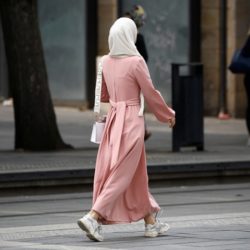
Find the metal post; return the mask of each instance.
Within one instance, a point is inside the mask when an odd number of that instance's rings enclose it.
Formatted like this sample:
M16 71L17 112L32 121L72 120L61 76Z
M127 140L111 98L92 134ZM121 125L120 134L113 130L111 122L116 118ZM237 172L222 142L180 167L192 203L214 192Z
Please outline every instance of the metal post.
M201 60L201 0L190 0L189 3L189 62L200 62Z

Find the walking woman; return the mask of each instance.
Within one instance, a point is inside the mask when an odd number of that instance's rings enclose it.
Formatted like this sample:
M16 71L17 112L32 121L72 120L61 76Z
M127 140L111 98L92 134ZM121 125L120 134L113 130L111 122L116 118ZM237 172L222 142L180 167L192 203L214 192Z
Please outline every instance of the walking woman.
M144 219L145 223L145 231L144 235L147 237L155 237L168 230L169 226L156 220L154 214L160 210L160 207L149 192L144 141L144 124L143 111L145 98L149 108L152 111L159 121L166 123L172 128L175 123L175 113L165 102L160 93L153 86L147 66L144 60L137 50L135 44L137 33L137 29L135 23L130 18L122 17L117 20L112 26L109 33L109 45L110 53L103 57L103 62L101 98L101 102L109 102L111 106L108 112L106 122L104 133L100 144L96 162L93 196L93 205L91 211L86 215L78 220L78 224L81 229L86 232L88 238L95 241L103 241L103 237L100 224L128 223Z

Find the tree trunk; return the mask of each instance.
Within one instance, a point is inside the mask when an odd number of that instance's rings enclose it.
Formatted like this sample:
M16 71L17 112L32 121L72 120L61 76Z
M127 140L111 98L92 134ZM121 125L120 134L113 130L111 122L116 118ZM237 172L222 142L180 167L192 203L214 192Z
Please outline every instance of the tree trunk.
M56 118L52 102L48 84L48 80L45 63L38 20L37 7L37 0L0 0L0 7L6 50L9 75L9 81L14 103L15 127L15 149L34 150L55 150L59 149L72 148L71 146L64 143L60 135L56 122Z

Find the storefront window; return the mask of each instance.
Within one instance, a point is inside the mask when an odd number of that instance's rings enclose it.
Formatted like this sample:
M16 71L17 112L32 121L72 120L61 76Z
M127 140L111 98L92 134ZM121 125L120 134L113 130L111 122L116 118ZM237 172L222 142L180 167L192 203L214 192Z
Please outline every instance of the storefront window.
M86 22L85 18L86 8L86 0L38 0L38 7L41 33L45 56L50 88L52 93L52 98L55 100L80 101L86 100L86 59L86 38L85 34L86 30Z

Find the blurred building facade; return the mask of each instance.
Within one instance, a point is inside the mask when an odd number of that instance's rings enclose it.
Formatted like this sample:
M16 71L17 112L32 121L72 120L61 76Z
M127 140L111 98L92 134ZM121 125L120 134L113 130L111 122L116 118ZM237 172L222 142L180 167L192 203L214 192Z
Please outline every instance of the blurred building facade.
M220 40L221 30L220 16L221 14L221 0L193 0L185 0L181 3L177 1L163 1L159 5L160 0L155 1L145 0L137 1L99 0L98 5L99 27L98 54L104 54L108 51L107 44L107 40L108 30L113 21L120 15L121 5L128 6L128 1L132 7L132 2L144 6L147 16L146 22L142 32L147 33L147 23L150 22L151 11L154 11L154 8L158 8L166 12L175 10L171 2L185 9L186 7L187 15L190 15L192 6L199 6L200 11L195 13L200 16L200 32L194 39L190 39L190 34L186 34L187 40L200 44L193 47L189 45L189 49L200 50L195 59L199 57L204 66L204 115L217 116L220 109L220 104L221 66L220 54L221 46ZM229 64L233 53L236 48L242 47L247 36L247 33L250 27L250 0L227 0L226 2L226 47L226 55L227 65ZM243 117L245 113L246 100L243 82L243 76L231 74L226 68L226 104L228 113L235 117ZM183 18L182 12L175 11L174 15L176 15L176 20L182 22L186 17ZM170 90L165 83L160 82L160 88ZM174 55L171 59L176 62L180 62L179 58ZM150 1L152 4L151 8L146 8ZM162 11L158 10L153 13L159 14ZM155 41L160 43L160 36ZM149 50L149 58L153 56ZM165 56L167 56L165 52L160 49ZM193 26L198 24L196 23L190 23ZM188 51L189 55L192 54L192 51ZM165 29L169 29L167 23ZM179 30L179 32L185 32L185 30ZM192 20L195 22L199 18ZM187 27L189 30L193 27ZM171 40L171 36L167 38Z
M220 32L221 34L220 19L221 9L220 0L209 0L211 1L202 0L201 13L201 60L204 65L204 88L205 114L212 115L216 115L218 111L220 80ZM250 27L250 1L246 0L227 0L226 3L227 12L226 29L226 53L227 65L229 65L232 55L236 48L241 48L246 40L247 34ZM234 75L227 70L226 71L226 81L227 89L226 93L228 112L234 117L243 117L245 114L246 100L243 82L243 77L238 75Z
M136 1L128 0L38 0L40 26L49 78L49 83L53 98L56 103L70 105L72 104L91 107L93 103L95 79L96 57L106 54L108 50L108 31L115 19L131 9L135 3L143 6L147 14L145 26L139 31L144 35L149 55L149 68L156 87L160 89L167 101L171 104L171 62L190 62L201 61L204 66L204 115L216 116L220 110L221 82L221 35L222 31L221 22L221 0L140 0ZM235 49L242 47L250 25L250 0L226 0L226 62L228 66ZM242 76L235 76L226 69L226 104L228 112L235 117L244 117L246 101ZM0 26L0 97L8 98L8 82L6 61L2 34Z

